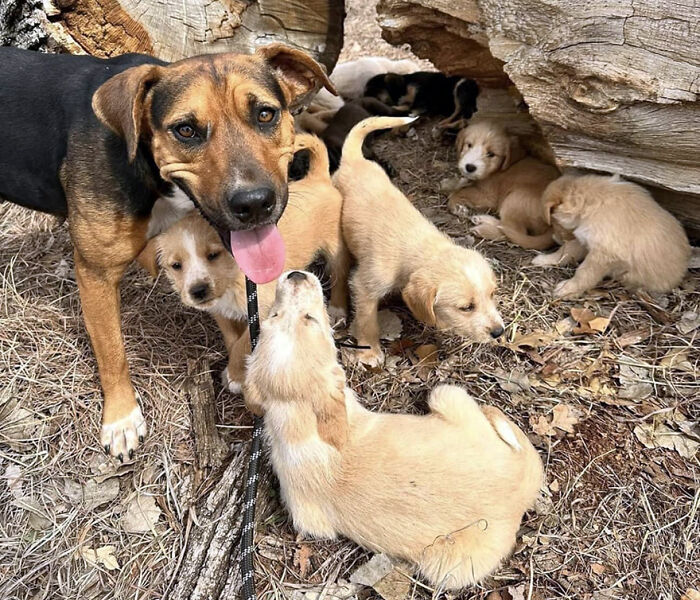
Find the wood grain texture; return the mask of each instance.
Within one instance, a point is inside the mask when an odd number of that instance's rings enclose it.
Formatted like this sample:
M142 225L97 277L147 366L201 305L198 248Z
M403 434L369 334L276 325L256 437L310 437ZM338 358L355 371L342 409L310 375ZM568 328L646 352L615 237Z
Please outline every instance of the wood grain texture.
M470 52L476 42L482 49L475 54L475 61L487 49L518 89L547 139L561 167L571 166L606 172L618 172L628 178L650 186L659 200L681 217L696 236L700 233L700 3L696 0L661 2L657 0L469 0L453 4L442 0L380 0L378 8L385 37L391 42L416 44L443 71L486 79L487 84L501 81L481 65L473 68L461 54ZM426 24L419 28L405 17L413 12L429 23L445 22L454 42L449 49L444 49L440 39L424 47Z

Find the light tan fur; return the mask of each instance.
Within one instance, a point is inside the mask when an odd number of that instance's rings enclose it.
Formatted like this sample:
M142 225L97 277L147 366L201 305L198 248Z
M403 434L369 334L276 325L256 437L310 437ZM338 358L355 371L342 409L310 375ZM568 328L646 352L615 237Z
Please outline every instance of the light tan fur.
M433 586L455 589L476 583L492 572L513 548L523 512L533 505L542 484L543 470L540 457L523 432L498 409L479 405L461 387L442 385L433 390L429 398L430 413L423 416L374 413L363 408L355 394L346 385L345 374L339 364L318 280L310 274L300 274L290 279L286 273L279 280L276 299L268 319L263 323L259 344L248 362L244 393L247 406L256 414L263 415L272 464L280 482L281 494L299 533L320 538L347 537L367 548L412 562Z
M557 236L568 238L557 252L536 257L532 263L541 266L583 261L572 278L558 284L554 292L557 297L575 297L594 287L605 277L616 279L628 288L667 292L679 285L686 273L691 253L689 242L681 224L668 212L658 205L649 192L639 185L625 181L616 176L585 175L581 176L567 175L556 180L547 187L543 197L544 217L566 233Z
M494 300L496 281L490 266L478 252L460 247L428 221L392 183L384 171L378 164L363 157L361 147L365 136L372 131L407 124L413 119L392 117L374 117L362 121L351 130L344 145L340 167L333 177L333 182L343 195L342 227L347 246L358 263L350 283L355 311L353 333L360 345L368 345L371 349L359 351L358 359L375 367L383 362L377 316L378 301L392 292L401 291L404 300L416 318L427 324L474 342L484 342L503 333L503 322Z
M236 327L227 320L245 322L247 308L244 276L233 258L224 247L217 233L197 212L193 212L160 235L155 237L151 245L157 249L159 260L174 288L186 305L209 312L217 319L225 339L230 360L224 375L224 381L231 391L238 392L244 376L244 358L251 351L248 331L241 328L240 338L230 332ZM311 153L310 169L305 179L290 183L288 205L278 225L286 247L285 268L306 268L319 253L328 260L332 286L330 304L335 317L345 316L347 309L347 276L349 256L342 240L340 224L342 197L332 184L329 176L327 152L322 142L313 135L298 134L295 143L296 150L309 149ZM274 298L275 284L258 285L260 312L264 319ZM204 298L194 298L190 291L198 285L206 285L209 291Z
M461 214L465 205L472 208L498 211L499 219L485 214L472 217L475 226L471 231L489 240L508 240L522 247L532 249L546 249L553 244L551 226L544 220L541 199L542 193L548 184L559 176L557 169L532 157L526 156L517 137L509 134L501 124L488 120L483 120L472 124L459 132L456 142L458 154L458 167L468 185L453 192L448 201L448 209L455 214ZM471 172L467 170L467 165L476 169Z

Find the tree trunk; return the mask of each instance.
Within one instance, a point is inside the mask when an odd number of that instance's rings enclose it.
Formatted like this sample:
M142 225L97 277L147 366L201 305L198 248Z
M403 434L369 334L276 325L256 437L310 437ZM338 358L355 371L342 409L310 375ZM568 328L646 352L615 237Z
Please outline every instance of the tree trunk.
M273 42L283 42L307 51L331 71L342 48L344 9L343 0L30 0L0 0L0 40L3 45L13 45L35 49L59 49L73 53L85 52L96 56L105 57L131 52L149 53L167 61L173 61L197 54L233 51L250 52L258 46Z
M384 37L393 44L409 43L417 55L429 59L444 72L474 77L487 86L508 86L506 75L518 89L553 150L559 165L616 173L650 186L657 199L680 217L695 236L700 235L700 68L700 32L697 0L677 0L671 3L652 0L470 0L455 3L444 0L379 0L378 11Z

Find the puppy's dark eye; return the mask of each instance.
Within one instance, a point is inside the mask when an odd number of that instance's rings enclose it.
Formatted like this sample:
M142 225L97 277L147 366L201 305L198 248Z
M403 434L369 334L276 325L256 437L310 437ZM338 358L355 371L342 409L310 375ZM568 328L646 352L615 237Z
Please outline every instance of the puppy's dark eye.
M468 143L466 144L467 148L472 148L472 143Z
M171 268L176 271L180 271L182 268L182 264L179 262L174 262L171 264Z
M492 152L488 152L487 155L487 157L492 158L496 155Z
M172 130L177 138L182 141L193 141L199 137L195 128L195 127L188 123L182 123L175 126Z
M218 258L221 253L221 251L217 251L213 252L209 252L207 255L207 260L211 262Z
M274 108L268 107L263 107L258 110L257 117L258 122L262 124L269 124L273 122L278 112Z
M465 312L471 312L475 309L475 305L473 302L468 305L462 306L459 309L460 311Z
M314 321L315 323L316 319L310 314L306 314L305 317L306 320L309 321Z

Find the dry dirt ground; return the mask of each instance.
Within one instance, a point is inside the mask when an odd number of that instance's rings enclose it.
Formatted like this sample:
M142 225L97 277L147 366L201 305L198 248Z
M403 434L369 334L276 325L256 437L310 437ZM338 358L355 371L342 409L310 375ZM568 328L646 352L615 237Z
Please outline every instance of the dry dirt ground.
M421 413L428 392L441 382L459 383L477 398L500 407L529 434L545 461L547 490L535 509L526 515L514 555L483 586L465 591L460 598L520 599L677 600L686 589L700 582L699 362L700 273L695 269L676 291L661 297L639 297L611 284L576 302L552 301L552 284L572 273L569 269L542 270L529 265L533 254L504 243L475 243L490 260L500 279L498 296L507 327L507 344L473 348L419 327L399 302L387 306L403 322L400 339L388 343L390 368L375 373L350 367L350 383L371 409ZM122 284L123 323L134 383L140 391L151 432L134 461L123 466L106 458L98 444L100 394L93 357L81 318L66 225L2 203L0 215L0 599L161 599L182 549L187 498L195 472L190 409L182 389L188 360L206 359L212 367L221 435L229 444L248 440L250 422L239 399L220 389L218 373L225 363L224 349L212 320L182 305L162 280L154 283L134 266ZM256 569L262 598L331 598L370 555L349 542L299 542L273 488L265 491L273 506L258 525ZM469 245L468 221L448 215L438 182L453 175L454 152L450 143L434 134L432 122L424 122L408 137L383 136L376 143L377 153L392 163L397 173L395 183L442 229ZM350 7L348 54L387 53L367 24L368 12L359 2ZM432 592L418 581L406 580L408 598L428 599ZM358 593L363 600L377 595L368 587ZM417 356L430 354L432 344L438 349L420 364Z

